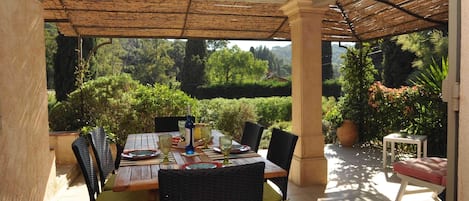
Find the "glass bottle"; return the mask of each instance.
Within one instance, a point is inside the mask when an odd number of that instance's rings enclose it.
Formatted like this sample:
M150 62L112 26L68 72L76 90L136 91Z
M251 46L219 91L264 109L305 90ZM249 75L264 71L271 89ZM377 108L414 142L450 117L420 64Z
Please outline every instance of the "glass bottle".
M186 122L185 126L186 130L186 141L188 140L187 145L185 148L185 153L189 155L194 154L194 148L193 144L194 139L193 139L194 123L193 119L195 118L190 115L190 105L188 108L188 114L186 118Z

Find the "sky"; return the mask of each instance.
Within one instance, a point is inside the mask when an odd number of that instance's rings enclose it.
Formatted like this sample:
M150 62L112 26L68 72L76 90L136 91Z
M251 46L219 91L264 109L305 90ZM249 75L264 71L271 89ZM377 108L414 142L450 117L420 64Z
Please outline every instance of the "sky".
M272 49L272 47L277 46L283 47L286 46L290 45L292 43L289 41L266 41L246 40L230 40L228 46L230 48L235 45L236 45L241 48L240 49L245 51L249 51L250 47L254 47L255 48L261 46L265 46L269 49Z
M230 48L235 45L236 45L241 48L240 49L248 52L251 46L255 48L261 46L265 46L269 49L272 49L272 47L278 46L282 47L287 46L291 44L291 41L266 41L248 40L229 40L228 48L229 47ZM352 42L343 42L344 45L354 45L354 43ZM333 44L339 42L332 42Z

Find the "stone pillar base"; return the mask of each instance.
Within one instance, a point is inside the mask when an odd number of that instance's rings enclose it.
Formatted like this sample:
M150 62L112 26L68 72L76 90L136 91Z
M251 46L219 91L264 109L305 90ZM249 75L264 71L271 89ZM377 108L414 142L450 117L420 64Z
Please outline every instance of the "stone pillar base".
M328 173L327 166L327 161L325 157L303 158L299 158L294 156L292 161L289 178L293 183L299 186L305 186L317 184L321 184L326 185L327 183L327 177Z

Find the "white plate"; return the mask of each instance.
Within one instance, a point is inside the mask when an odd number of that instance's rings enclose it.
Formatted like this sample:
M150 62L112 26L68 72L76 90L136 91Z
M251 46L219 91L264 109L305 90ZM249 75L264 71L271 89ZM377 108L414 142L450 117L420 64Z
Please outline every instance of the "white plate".
M134 150L132 151L126 152L121 154L124 159L133 160L141 160L155 157L159 155L161 151L157 150Z
M246 152L250 150L250 146L246 145L232 145L232 147L230 153L233 154L241 153ZM213 150L216 152L221 153L221 149L218 147L213 147Z

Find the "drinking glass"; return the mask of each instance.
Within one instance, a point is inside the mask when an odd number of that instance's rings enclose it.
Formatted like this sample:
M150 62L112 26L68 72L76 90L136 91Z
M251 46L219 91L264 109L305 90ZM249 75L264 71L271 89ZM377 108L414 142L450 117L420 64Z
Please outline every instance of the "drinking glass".
M178 121L178 123L179 133L182 140L185 138L186 134L185 135L186 129L185 127L186 121Z
M224 135L226 136L220 136L219 141L220 149L224 157L223 164L223 165L227 165L230 164L228 157L231 151L232 145L232 137L230 136Z
M208 145L211 140L211 127L208 125L201 127L201 132L203 143L204 141L204 147L202 148L207 149L208 147Z
M172 145L172 136L169 134L162 134L164 135L159 135L159 140L158 142L159 148L164 155L164 158L162 162L165 163L170 162L168 156L169 153Z

